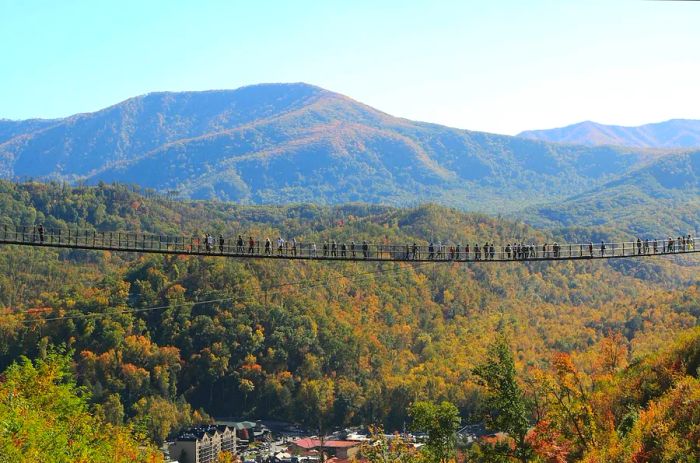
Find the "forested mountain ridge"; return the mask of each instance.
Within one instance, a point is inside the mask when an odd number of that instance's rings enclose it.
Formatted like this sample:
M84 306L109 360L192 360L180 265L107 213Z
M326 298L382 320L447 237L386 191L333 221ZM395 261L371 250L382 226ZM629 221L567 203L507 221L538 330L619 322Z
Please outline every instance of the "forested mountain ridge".
M0 143L0 177L58 179L95 183L101 180L133 183L186 197L227 199L245 203L292 203L304 201L333 204L354 201L399 205L433 201L472 210L505 211L551 199L563 199L614 179L658 156L647 151L604 147L561 146L513 137L461 130L396 118L338 94L305 84L266 84L232 90L151 94L134 98L97 112L46 122L14 122L16 135Z
M601 227L615 227L629 232L630 237L639 236L646 237L677 236L679 232L697 235L700 230L700 150L686 153L667 156L653 163L596 188L571 198L528 210L522 217L534 226L567 227L581 231L595 232ZM578 239L587 239L579 234Z
M687 149L700 147L700 120L680 119L673 119L668 121L632 127L599 124L591 121L587 121L560 128L540 130L530 130L519 133L519 137L550 142L574 144L590 146L608 145L641 148L672 149Z
M120 162L129 161L163 145L235 128L260 119L264 120L272 115L281 115L299 108L307 102L318 98L322 90L309 86L280 85L263 92L255 92L252 86L234 92L222 91L167 93L154 93L133 98L96 112L77 114L64 119L40 122L38 126L36 121L2 121L19 133L19 138L4 146L2 152L14 158L15 175L39 176L52 175L85 176ZM25 171L38 159L46 164L38 167L41 171Z
M582 368L587 368L587 354L612 332L621 334L633 360L656 350L682 330L697 325L699 300L694 259L659 258L617 269L601 262L479 265L437 265L274 262L180 256L150 256L3 246L0 250L0 362L4 368L21 354L39 357L42 345L68 343L73 350L79 381L91 391L94 405L109 408L111 421L145 422L152 438L160 442L169 431L194 420L192 410L202 408L211 415L271 417L316 425L317 413L327 414L329 424L383 422L393 429L404 421L408 403L423 398L452 400L467 417L476 409L480 394L471 371L496 331L511 333L519 367L546 365L552 353L562 351L580 356ZM146 230L158 233L282 236L318 241L331 238L407 242L436 239L466 242L550 241L558 237L521 224L436 206L402 209L380 206L238 206L233 204L146 198L122 186L74 187L58 184L14 184L0 181L0 221L15 225L44 224L47 228L67 223L104 230ZM314 395L321 389L333 397L330 410Z
M56 123L56 120L42 119L35 119L19 121L0 119L0 145L10 139L29 133L35 132L50 126Z

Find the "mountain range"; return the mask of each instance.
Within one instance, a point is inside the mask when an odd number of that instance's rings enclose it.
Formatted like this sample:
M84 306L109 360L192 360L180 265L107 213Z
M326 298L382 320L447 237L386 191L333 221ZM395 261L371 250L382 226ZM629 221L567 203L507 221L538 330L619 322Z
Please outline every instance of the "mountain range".
M231 90L169 93L161 92L132 98L102 110L59 119L15 121L0 120L0 177L8 179L31 179L94 183L126 182L187 198L230 200L246 204L314 202L323 203L363 202L402 205L431 201L469 210L512 213L537 208L543 220L551 221L561 215L544 213L548 208L621 186L619 182L634 182L639 169L660 170L654 166L682 155L696 160L699 154L624 146L591 146L567 144L457 129L395 117L333 92L303 83L289 84L262 84ZM675 170L666 172L665 185L684 187L689 180L696 189L699 177ZM651 202L659 191L651 189L640 192Z
M524 138L549 142L564 143L591 146L609 145L639 148L658 148L662 149L685 148L700 148L700 120L677 119L632 127L608 125L587 121L559 128L544 130L533 130L521 132L518 136Z

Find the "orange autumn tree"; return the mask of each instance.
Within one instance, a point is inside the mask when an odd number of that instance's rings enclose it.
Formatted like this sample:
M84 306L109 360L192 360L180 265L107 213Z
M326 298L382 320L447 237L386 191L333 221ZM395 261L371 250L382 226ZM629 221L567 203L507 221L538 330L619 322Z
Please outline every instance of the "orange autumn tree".
M573 455L580 455L590 447L595 445L595 438L597 423L591 404L591 382L590 378L578 370L569 354L563 353L556 353L552 359L552 371L541 373L539 379L540 396L544 399L545 418L551 425L561 433L560 437L561 445L571 448Z

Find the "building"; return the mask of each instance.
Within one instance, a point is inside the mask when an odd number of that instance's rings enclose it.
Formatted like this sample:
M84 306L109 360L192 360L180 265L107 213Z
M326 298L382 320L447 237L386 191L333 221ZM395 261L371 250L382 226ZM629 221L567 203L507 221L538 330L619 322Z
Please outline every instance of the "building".
M346 460L351 459L357 456L359 452L362 443L357 441L337 440L322 440L314 438L302 438L291 442L290 447L290 452L297 454L305 454L313 450L317 451L321 451L334 457L341 460Z
M236 434L234 430L224 425L210 425L191 428L181 432L169 447L169 454L172 459L176 459L180 463L214 463L218 461L218 457L221 452L228 452L235 455L236 447Z

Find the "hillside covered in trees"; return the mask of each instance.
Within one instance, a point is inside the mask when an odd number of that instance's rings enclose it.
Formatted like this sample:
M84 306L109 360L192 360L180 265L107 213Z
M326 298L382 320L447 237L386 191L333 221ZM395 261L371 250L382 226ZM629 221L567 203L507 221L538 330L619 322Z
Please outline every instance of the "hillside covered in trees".
M37 358L33 362L23 356L4 371L0 383L0 452L0 461L18 463L54 462L89 463L154 463L163 461L162 454L134 427L112 422L106 415L115 412L108 405L89 405L89 394L84 388L77 386L70 356L54 351L47 350L45 345Z
M487 347L499 332L508 336L518 372L552 369L557 355L567 355L581 374L597 375L596 353L614 339L625 362L635 366L673 341L681 331L697 326L700 309L696 258L669 257L616 263L594 262L516 263L497 265L250 261L208 257L144 255L2 246L0 252L0 369L5 369L22 355L40 359L48 346L65 344L72 353L77 383L89 393L90 407L112 425L138 424L154 442L162 442L172 430L212 415L289 420L315 426L321 413L329 426L381 422L389 429L398 429L407 418L407 407L416 400L449 401L457 405L462 417L478 420L486 395L475 368L489 358ZM306 240L341 239L399 242L437 240L467 243L562 240L560 236L519 223L429 205L410 209L363 205L323 206L242 206L226 203L187 201L177 202L121 186L71 187L60 184L15 184L0 181L0 225L22 226L43 223L47 228L66 224L99 230L146 231L165 234L281 236Z
M465 451L466 461L491 462L521 461L526 462L697 462L700 456L700 331L697 327L681 334L673 343L657 352L630 361L625 340L621 333L606 337L582 359L580 354L560 352L554 354L546 368L528 367L517 373L507 338L501 333L490 345L487 359L472 371L479 378L485 397L480 414L489 429L503 433L480 441Z
M629 234L629 236L677 236L678 232L694 233L700 229L700 150L687 153L667 156L633 172L624 175L620 178L563 201L555 201L543 206L534 207L519 215L533 226L552 228L561 227L564 234L568 228L597 232L606 229Z

